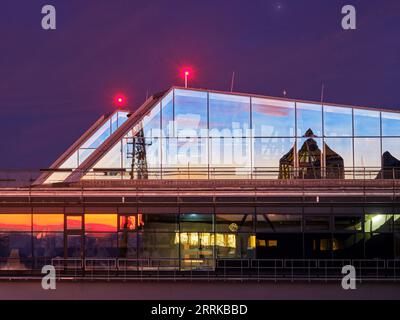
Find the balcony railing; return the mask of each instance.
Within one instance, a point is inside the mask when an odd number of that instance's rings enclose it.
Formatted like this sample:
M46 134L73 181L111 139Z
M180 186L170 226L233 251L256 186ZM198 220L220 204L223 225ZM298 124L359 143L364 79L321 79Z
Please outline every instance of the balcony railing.
M133 173L127 169L99 169L84 171L77 169L58 169L22 170L0 170L0 188L15 187L27 187L40 184L50 185L64 183L67 177L74 173L78 177L77 181L68 179L71 182L76 182L81 179L86 181L103 180L115 181L122 180L229 180L236 179L265 180L321 180L325 179L334 180L400 180L400 168L361 167L353 168L322 168L308 167L284 170L279 168L265 167L189 167L166 167L154 169L148 169L139 175ZM38 180L43 174L47 177Z
M54 265L58 279L69 279L130 280L182 280L191 281L195 280L218 281L222 280L261 281L337 281L343 278L342 270L344 266L350 265L354 267L356 272L356 280L361 281L400 281L400 259L389 260L377 259L176 259L172 258L144 259L110 258L88 258L84 259L76 258L52 258L54 259L36 257L15 261L9 259L0 259L0 279L22 279L39 278L43 277L41 270L44 265Z

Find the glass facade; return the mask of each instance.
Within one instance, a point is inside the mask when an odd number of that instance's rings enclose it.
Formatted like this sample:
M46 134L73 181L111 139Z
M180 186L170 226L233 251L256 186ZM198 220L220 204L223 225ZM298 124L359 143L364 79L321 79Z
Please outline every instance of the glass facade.
M215 259L359 259L396 259L400 258L396 239L400 238L400 215L391 209L385 210L377 208L351 208L351 214L347 213L346 208L336 209L334 214L311 214L304 208L298 208L302 213L295 212L295 208L248 208L237 209L235 213L218 213L226 210L216 207L213 213L198 213L194 210L182 210L189 213L174 214L166 213L140 213L124 209L122 214L110 209L108 213L97 213L93 210L80 214L68 215L45 213L21 214L0 214L1 227L0 234L0 257L19 261L21 267L28 267L33 259L44 260L54 258L106 258L166 260L173 267L187 268L197 266L215 267ZM6 259L2 259L3 264L11 263ZM239 213L245 211L254 213Z
M400 178L400 113L350 107L268 98L177 88L171 90L154 104L112 147L96 160L94 166L84 175L83 179L351 179ZM114 114L63 163L60 168L75 168L91 155L127 118L127 114L119 111ZM55 172L46 182L62 182L71 172Z
M400 177L399 133L400 113L305 102L185 89L172 89L127 131L124 137L102 156L83 178L86 179L274 179L316 179L327 178L336 179L381 178ZM79 161L90 155L86 151L97 147L106 137L101 129L83 145L76 156L67 161ZM107 127L107 133L112 129L112 119Z

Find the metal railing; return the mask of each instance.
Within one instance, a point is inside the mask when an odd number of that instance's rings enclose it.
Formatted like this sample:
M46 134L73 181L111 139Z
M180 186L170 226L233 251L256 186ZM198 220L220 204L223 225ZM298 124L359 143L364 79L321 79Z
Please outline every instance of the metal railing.
M343 279L342 268L348 264L355 268L357 281L400 281L400 259L391 259L387 260L379 259L294 259L179 259L175 258L157 259L100 258L88 258L84 259L74 258L67 259L61 258L34 258L35 261L27 259L23 261L1 261L0 278L14 279L41 277L41 268L48 263L56 268L57 277L61 279L138 280L185 280L192 281L196 280L217 281L222 280L261 281L328 281Z
M166 167L154 169L152 168L147 169L141 180L177 180L181 179L188 180L222 180L241 179L290 180L319 180L323 179L342 180L396 180L400 179L400 168L362 167L338 168L325 168L313 167L291 168L285 171L275 167ZM0 188L11 187L28 187L33 185L41 175L47 174L47 177L51 176L51 179L43 178L41 183L52 184L63 183L68 176L73 173L87 181L104 180L116 181L121 180L137 180L137 176L131 174L131 171L126 169L97 169L88 171L84 171L79 169L42 169L38 170L0 170ZM61 177L57 178L57 173L64 173Z

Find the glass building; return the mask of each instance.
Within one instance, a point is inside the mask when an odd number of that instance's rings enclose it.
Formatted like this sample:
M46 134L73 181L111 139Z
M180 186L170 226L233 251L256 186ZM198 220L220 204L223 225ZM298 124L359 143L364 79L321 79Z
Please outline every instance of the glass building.
M41 173L32 183L13 192L0 189L0 256L3 268L32 268L34 264L57 258L68 259L115 259L124 263L157 260L169 267L184 270L201 267L215 269L220 259L400 259L400 207L399 203L400 153L400 112L258 96L173 87L167 91L153 96L134 112L119 110L108 116L103 116L47 170Z

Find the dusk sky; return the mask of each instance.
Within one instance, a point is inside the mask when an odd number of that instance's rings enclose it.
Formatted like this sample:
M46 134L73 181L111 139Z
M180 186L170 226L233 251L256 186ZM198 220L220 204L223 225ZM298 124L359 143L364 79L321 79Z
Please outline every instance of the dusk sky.
M190 81L190 87L229 90L232 71L236 74L235 91L281 97L285 88L289 98L320 100L321 81L325 83L325 100L330 102L387 108L400 108L400 0L251 0L154 1L116 0L40 0L2 0L0 11L0 33L1 43L0 66L0 132L1 168L46 168L95 121L103 114L113 111L113 97L116 92L123 92L128 98L130 109L135 110L145 99L147 91L151 94L183 83L179 71L184 65L193 68L193 77ZM48 31L41 29L41 7L46 4L55 5L57 12L57 30ZM357 30L343 30L341 26L341 8L348 3L357 8Z

